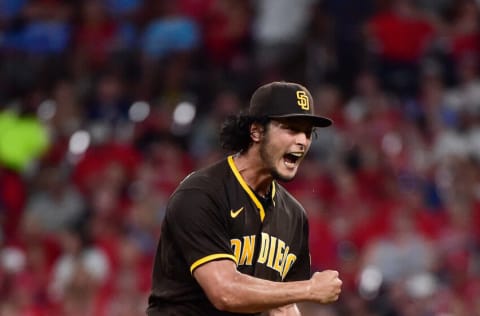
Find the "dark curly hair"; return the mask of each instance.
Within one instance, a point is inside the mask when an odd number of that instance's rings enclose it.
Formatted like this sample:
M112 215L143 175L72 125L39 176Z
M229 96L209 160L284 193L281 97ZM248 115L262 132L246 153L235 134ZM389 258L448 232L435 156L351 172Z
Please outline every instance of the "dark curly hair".
M258 123L263 126L266 131L270 119L266 117L254 117L244 114L240 114L235 116L228 116L222 125L220 133L220 142L223 149L231 153L242 152L247 151L252 144L252 141L250 133L250 128L253 123Z

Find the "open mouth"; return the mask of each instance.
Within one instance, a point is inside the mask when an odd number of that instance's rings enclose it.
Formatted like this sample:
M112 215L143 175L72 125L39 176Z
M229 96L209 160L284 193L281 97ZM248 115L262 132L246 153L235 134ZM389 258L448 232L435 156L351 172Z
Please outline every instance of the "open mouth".
M304 153L300 152L292 152L284 155L284 161L286 166L290 168L294 167L301 158L303 157Z

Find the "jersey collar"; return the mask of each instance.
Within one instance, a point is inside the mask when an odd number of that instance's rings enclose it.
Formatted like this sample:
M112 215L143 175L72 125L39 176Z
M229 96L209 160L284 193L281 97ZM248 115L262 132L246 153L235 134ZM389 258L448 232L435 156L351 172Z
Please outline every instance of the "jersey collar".
M263 206L255 194L244 180L236 166L233 159L233 155L231 155L227 157L228 163L238 182L254 203L258 209L261 221L263 222L265 215L265 211ZM271 198L274 205L275 205L274 197L276 192L276 186L275 181L272 181L272 183Z

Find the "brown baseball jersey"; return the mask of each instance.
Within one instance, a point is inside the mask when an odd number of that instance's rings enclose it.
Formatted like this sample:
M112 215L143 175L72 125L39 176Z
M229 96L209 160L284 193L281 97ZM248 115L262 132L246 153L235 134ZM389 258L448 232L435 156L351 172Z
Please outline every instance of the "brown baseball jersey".
M310 278L310 257L308 243L308 224L304 208L281 185L273 181L268 199L263 199L256 195L243 179L233 161L233 156L229 157L204 169L194 172L183 180L171 197L168 203L154 264L152 290L149 299L148 315L172 316L177 315L238 315L215 309L193 276L194 270L203 264L216 260L231 260L236 263L238 271L258 278L281 282L304 280Z

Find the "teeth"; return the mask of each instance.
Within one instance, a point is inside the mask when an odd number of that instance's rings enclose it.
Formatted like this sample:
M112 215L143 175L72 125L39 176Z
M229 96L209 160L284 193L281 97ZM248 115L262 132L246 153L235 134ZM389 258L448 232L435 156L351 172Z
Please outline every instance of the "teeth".
M299 153L295 152L296 153L291 153L289 154L298 158L301 158L303 155L303 153Z

